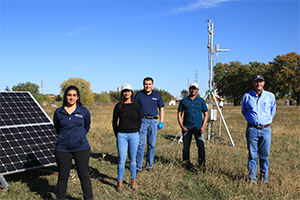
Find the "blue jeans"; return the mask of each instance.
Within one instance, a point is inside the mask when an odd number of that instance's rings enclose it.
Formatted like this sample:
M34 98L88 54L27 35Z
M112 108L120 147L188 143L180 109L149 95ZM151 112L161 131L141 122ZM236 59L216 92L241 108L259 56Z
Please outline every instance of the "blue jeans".
M136 178L136 156L139 140L139 136L138 132L130 133L122 133L118 132L117 137L118 160L118 169L117 167L118 173L118 179L119 181L123 180L123 178L127 154L127 150L129 150L129 166L132 178Z
M268 182L268 176L269 160L268 158L270 153L271 139L271 128L270 126L262 129L257 129L254 127L250 127L248 126L246 131L247 145L248 150L249 154L248 161L248 168L249 178L254 182L258 181L257 180L256 176L257 172L257 161L258 155L259 153L260 175L260 180L264 182Z
M137 162L137 170L141 171L143 162L145 147L146 139L147 137L147 145L146 164L146 168L153 168L153 163L155 151L155 146L157 133L157 129L158 119L142 119L142 124L139 133L139 142L136 160Z
M188 131L187 132L183 132L183 161L188 163L189 165L190 161L190 147L192 136L193 135L194 135L198 149L198 162L200 167L205 167L205 148L204 143L205 145L204 138L204 133L203 133L200 135L197 128L191 128L193 129L188 129Z

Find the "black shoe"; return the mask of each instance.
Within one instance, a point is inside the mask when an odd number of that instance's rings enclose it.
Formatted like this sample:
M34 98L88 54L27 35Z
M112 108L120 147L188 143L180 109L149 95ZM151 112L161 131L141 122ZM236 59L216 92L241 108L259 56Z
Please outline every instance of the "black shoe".
M155 173L155 170L152 168L147 168L147 171L150 172Z
M190 171L192 171L194 168L193 164L189 162L185 162L182 166L185 170Z
M190 169L190 165L187 164L183 164L182 166L184 169L185 170L189 171Z

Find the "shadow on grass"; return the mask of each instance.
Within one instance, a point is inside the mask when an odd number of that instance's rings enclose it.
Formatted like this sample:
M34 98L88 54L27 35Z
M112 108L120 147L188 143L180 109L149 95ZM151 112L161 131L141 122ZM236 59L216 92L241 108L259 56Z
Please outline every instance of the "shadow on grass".
M99 160L103 160L108 161L112 164L118 165L116 164L118 164L118 157L110 155L111 154L105 153L107 154L99 153L91 153L91 157Z
M173 163L175 162L173 161L171 161L167 159L163 156L159 156L155 155L154 157L154 161L157 162L161 162L163 164L174 164L178 162Z
M173 142L176 137L176 140L174 143L175 143L179 142L177 140L179 140L182 134L180 133L174 136L175 135L172 135L166 134L162 136L165 138L165 139L171 141L169 142Z
M89 171L91 178L97 179L102 183L110 186L115 187L115 185L105 180L106 179L110 179L115 181L116 183L117 179L115 178L111 178L113 177L108 176L105 174L100 173L98 169L91 167L89 167Z
M216 170L213 165L212 166L208 166L208 171L211 173L215 171L215 173L222 174L229 178L229 179L233 181L238 180L242 180L247 181L247 176L243 173L239 171L234 171L222 168L221 169L219 165L218 167L217 165ZM246 171L246 168L245 169Z
M45 178L42 176L48 176L57 171L57 167L47 167L45 171L42 171L46 168L42 168L35 170L36 169L31 170L27 170L27 171L10 175L5 176L6 180L9 181L18 181L27 184L28 188L33 192L37 193L43 199L53 199L53 196L56 196L56 185L54 186L49 184L49 181ZM78 200L81 198L74 198L68 195L67 194L67 199L71 199Z

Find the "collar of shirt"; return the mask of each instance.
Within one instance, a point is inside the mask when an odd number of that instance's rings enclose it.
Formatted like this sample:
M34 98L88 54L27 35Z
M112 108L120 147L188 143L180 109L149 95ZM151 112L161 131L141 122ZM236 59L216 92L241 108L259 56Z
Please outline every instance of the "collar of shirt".
M79 114L80 112L80 107L78 104L76 108L74 111L74 112L71 113L71 115L74 114ZM65 106L62 106L62 109L58 112L69 115L66 111L65 108Z
M145 89L143 89L142 92L146 95L150 95L153 94L153 89L150 94L147 93Z
M249 92L248 93L248 97L245 101L242 106L244 110L243 113L247 122L248 122L255 125L266 125L271 123L276 111L276 102L275 98L273 94L264 90L262 90L260 97L257 96L254 90L253 90Z

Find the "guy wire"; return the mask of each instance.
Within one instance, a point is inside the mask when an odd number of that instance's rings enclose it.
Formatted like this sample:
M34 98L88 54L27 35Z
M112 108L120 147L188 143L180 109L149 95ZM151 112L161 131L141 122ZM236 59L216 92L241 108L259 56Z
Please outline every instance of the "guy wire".
M179 132L178 132L176 136L175 137L175 138L171 144L169 145L160 147L155 149L156 150L163 148L172 146L176 140L178 135L182 132L181 131Z

